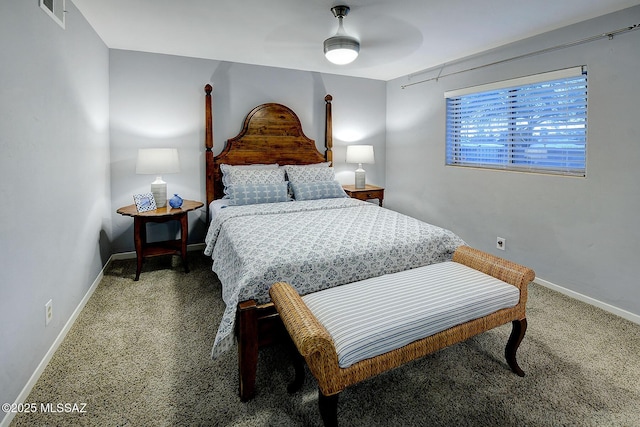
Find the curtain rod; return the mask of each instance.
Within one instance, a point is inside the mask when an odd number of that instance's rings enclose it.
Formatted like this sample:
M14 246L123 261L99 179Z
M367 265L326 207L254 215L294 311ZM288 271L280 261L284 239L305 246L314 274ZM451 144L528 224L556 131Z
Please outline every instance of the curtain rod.
M557 50L575 46L598 40L607 37L610 41L616 35L640 29L640 24L635 24L630 26L621 28L613 31L603 33L575 41L566 43L509 58L494 62L466 69L445 74L444 75L440 74L438 76L415 82L406 84L401 86L402 89L415 85L424 83L442 78L491 66L503 63L521 59ZM440 71L444 68L447 64L443 64Z

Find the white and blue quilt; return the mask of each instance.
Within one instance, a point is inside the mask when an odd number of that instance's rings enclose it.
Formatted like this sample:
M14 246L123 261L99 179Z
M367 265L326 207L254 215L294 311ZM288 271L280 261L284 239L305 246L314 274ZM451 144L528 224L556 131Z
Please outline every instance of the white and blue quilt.
M237 303L254 298L259 304L269 302L268 290L274 282L283 281L290 283L302 295L347 283L449 260L457 247L465 243L462 239L450 231L373 204L350 198L337 198L227 207L221 210L210 225L205 241L206 245L205 253L213 258L213 269L222 284L222 295L226 308L212 350L212 357L217 357L232 346Z

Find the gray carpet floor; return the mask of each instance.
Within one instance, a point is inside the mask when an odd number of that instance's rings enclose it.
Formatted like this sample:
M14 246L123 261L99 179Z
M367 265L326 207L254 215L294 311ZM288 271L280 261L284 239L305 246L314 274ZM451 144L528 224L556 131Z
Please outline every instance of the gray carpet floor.
M285 389L293 374L287 353L281 345L262 350L258 367L257 398L245 404L238 399L237 356L233 350L216 361L210 358L211 346L224 309L219 281L210 270L211 261L196 253L190 253L190 273L184 274L178 257L160 257L146 262L139 282L134 282L135 260L115 261L108 266L105 276L28 397L27 403L85 403L84 413L33 413L16 415L11 426L320 426L315 379L309 374L302 390L290 396ZM526 372L524 379L510 372L502 355L511 326L503 326L345 390L340 397L337 415L342 426L640 426L640 326L532 283L529 288L528 331L518 353L519 364Z

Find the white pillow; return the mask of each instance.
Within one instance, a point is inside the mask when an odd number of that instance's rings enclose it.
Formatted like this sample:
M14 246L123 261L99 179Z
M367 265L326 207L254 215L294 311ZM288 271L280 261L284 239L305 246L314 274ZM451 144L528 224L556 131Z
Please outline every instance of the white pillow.
M305 165L287 165L279 166L285 168L289 166L295 166L304 168L305 167L309 168L320 167L329 167L331 166L331 162L324 162L320 163L317 163Z
M225 170L238 169L276 169L280 167L278 163L272 164L258 164L240 165L236 165L220 164L220 168L224 174Z
M225 195L229 197L229 192L228 187L233 185L254 184L275 184L285 182L285 171L276 167L277 168L244 168L235 166L221 165L221 169L223 172L222 184L223 183Z
M285 169L287 173L287 179L291 182L306 182L327 181L331 181L335 180L334 167L314 167L291 165L287 165Z

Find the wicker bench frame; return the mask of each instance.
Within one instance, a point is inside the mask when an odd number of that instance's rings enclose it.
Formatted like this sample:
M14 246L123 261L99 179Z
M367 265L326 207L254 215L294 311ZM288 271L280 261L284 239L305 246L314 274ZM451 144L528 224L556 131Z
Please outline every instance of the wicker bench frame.
M318 382L319 392L319 408L325 426L337 426L337 407L339 393L347 387L379 374L457 343L501 325L512 322L512 330L505 349L505 356L508 364L512 371L520 376L524 376L524 371L517 365L516 352L525 334L527 326L525 309L527 298L527 285L536 278L534 271L528 268L467 246L457 248L452 261L463 264L517 287L520 291L520 299L516 306L500 310L488 315L456 326L375 357L363 360L345 368L339 367L337 355L332 338L306 305L293 287L283 282L275 283L270 290L271 298L299 354L295 359L296 378L288 389L290 393L300 389L304 380L304 360Z

